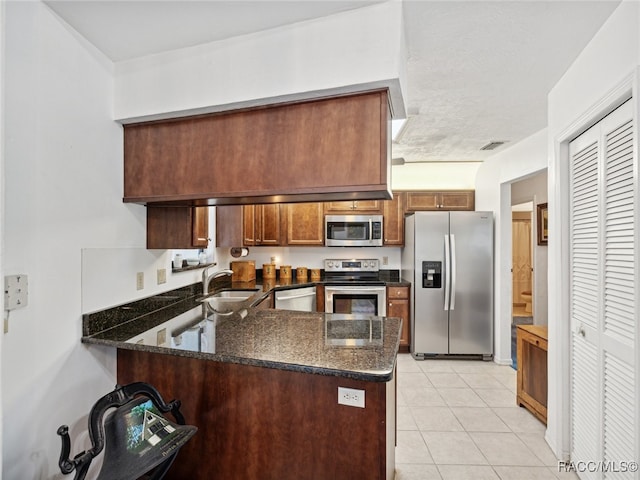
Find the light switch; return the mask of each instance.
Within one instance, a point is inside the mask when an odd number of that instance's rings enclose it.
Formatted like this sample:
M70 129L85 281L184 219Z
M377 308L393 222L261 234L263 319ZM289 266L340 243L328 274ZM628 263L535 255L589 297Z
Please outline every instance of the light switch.
M11 310L23 307L28 304L28 279L27 275L10 275L5 277L5 310Z

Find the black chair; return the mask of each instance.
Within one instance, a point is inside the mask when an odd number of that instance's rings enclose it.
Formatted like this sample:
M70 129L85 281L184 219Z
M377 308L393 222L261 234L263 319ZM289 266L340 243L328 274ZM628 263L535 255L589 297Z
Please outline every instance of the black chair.
M118 386L111 392L99 399L92 408L89 416L88 430L92 448L76 455L73 459L69 458L71 445L67 425L62 425L57 432L61 437L62 447L59 462L59 466L63 475L76 471L74 480L84 480L92 460L104 450L104 460L97 480L132 480L140 478L155 480L163 478L176 457L179 450L197 431L197 427L185 425L184 417L179 410L181 403L177 400L165 403L157 390L151 385L142 382L138 382L123 386ZM171 422L161 414L170 412L177 423ZM103 423L104 415L111 409L109 413Z

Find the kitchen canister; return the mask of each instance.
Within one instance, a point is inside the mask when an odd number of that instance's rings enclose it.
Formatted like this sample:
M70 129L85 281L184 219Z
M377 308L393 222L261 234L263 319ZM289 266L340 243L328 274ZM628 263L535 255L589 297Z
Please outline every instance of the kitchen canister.
M181 269L183 266L183 258L182 254L176 254L173 261L173 269Z
M280 278L283 279L291 279L292 275L292 270L290 265L281 265L280 270Z
M301 280L303 281L307 280L308 271L307 267L297 267L296 270L296 276L297 280Z
M313 268L315 269L311 269L311 281L320 281L321 277L321 270L317 268Z
M262 274L263 278L268 279L275 279L276 275L276 271L275 264L268 263L270 264L263 264L263 270Z

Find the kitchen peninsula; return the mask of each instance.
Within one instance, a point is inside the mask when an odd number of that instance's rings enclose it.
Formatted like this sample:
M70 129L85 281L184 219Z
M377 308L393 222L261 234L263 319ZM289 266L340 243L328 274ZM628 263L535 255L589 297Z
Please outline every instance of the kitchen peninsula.
M256 307L274 288L257 285L248 299L231 302L216 313L199 301L201 296L193 286L149 298L150 302L164 302L163 298L172 298L167 306L125 321L117 320L119 306L105 315L91 314L85 316L83 343L113 346L118 349L117 381L120 385L141 380L153 384L166 399L179 398L187 423L198 426L198 433L182 449L167 478L180 479L231 478L239 480L294 479L393 479L395 463L395 363L402 321L394 318L285 311ZM345 405L344 398L339 401L339 387L356 390L365 407ZM154 342L139 343L150 332ZM130 305L122 312L131 312Z

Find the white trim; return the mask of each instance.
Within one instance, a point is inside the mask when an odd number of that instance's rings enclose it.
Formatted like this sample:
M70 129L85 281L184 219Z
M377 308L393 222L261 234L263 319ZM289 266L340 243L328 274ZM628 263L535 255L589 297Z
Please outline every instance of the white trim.
M550 247L555 244L556 248L550 248L548 261L558 266L555 279L550 278L549 303L550 318L549 331L548 370L557 374L549 375L548 398L548 427L545 438L557 457L563 459L569 459L571 433L570 426L570 326L568 321L562 321L569 318L569 142L610 113L631 97L636 98L635 104L637 108L637 85L638 69L636 69L581 115L568 125L561 133L551 140L553 156L550 160L548 183L549 203ZM556 161L557 168L552 168L554 157ZM640 414L639 406L636 406L636 415Z

